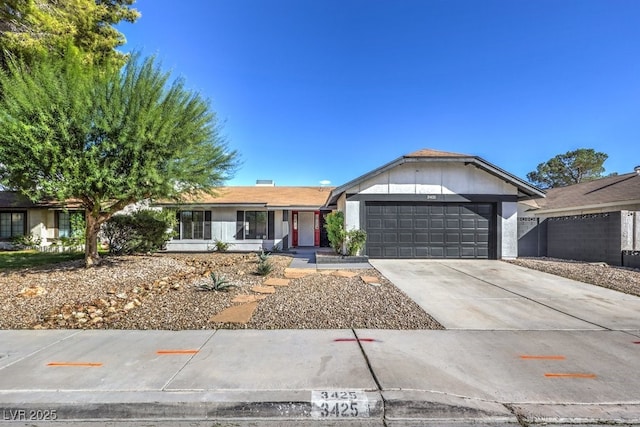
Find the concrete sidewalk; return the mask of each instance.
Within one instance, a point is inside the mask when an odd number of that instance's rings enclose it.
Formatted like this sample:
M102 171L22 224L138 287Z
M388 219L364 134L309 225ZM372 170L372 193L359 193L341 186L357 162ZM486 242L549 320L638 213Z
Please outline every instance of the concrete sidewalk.
M547 423L562 425L592 425L600 423L640 425L640 331L464 331L320 330L116 331L0 331L0 423L15 425L159 425L210 426L342 425L401 426L531 425Z

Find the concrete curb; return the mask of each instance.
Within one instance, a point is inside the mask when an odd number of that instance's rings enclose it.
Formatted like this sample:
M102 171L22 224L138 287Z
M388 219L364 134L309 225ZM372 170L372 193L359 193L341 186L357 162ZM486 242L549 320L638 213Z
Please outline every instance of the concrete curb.
M515 414L505 406L499 403L427 391L413 390L403 390L399 391L383 391L382 395L385 401L385 418L389 425L417 425L436 425L440 426L447 425L475 424L506 425L520 425Z
M590 404L514 404L510 406L524 425L542 425L546 424L559 425L640 425L640 403L606 403Z
M318 403L313 401L311 391L150 391L141 392L119 391L99 392L88 390L69 392L0 392L0 422L62 422L139 420L160 421L266 420L299 421L311 420L316 421L347 422L356 421L362 424L380 425L384 415L383 402L378 392L366 392L367 416L342 418L329 416L323 419Z

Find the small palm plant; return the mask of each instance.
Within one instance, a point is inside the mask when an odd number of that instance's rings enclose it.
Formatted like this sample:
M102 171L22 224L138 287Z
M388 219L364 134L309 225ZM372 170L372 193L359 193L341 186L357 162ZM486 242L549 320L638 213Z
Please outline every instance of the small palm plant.
M231 287L236 287L238 286L230 282L222 275L217 275L215 272L210 274L211 281L202 283L196 285L196 289L200 291L216 291L225 292L229 291Z

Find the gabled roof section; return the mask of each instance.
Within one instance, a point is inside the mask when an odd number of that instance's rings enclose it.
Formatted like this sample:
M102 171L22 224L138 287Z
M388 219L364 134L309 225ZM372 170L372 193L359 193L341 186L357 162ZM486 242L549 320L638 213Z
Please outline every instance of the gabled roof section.
M467 164L471 164L513 185L518 188L519 197L523 198L538 197L545 197L544 191L490 163L479 157L471 155L458 153L440 151L426 148L403 156L347 183L333 190L328 204L334 204L342 193L346 191L350 188L402 164L412 162L461 162Z
M410 158L427 158L448 157L471 157L471 156L464 154L448 152L429 149L422 149L406 155L403 157Z
M537 202L539 209L536 213L576 209L610 205L640 204L640 173L633 172L626 174L613 176L563 187L548 189L546 198Z
M318 209L324 206L333 187L315 187L240 186L236 187L223 187L215 190L214 195L203 193L198 196L189 198L179 203L163 201L154 204L167 206L188 205L231 206L252 206L289 208L293 207Z

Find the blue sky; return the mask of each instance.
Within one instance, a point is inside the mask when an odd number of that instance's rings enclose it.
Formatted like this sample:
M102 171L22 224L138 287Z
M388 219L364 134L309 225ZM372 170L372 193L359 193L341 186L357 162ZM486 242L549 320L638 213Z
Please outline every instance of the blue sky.
M134 5L143 15L136 23L119 25L128 41L123 50L139 50L144 56L155 54L174 77L184 77L187 86L211 100L230 147L240 152L243 164L229 185L253 185L256 179L274 179L277 185L317 185L324 179L337 186L408 153L425 148L476 155L520 177L557 154L580 148L592 148L610 155L605 164L606 172L628 173L640 162L640 0L183 0L138 0Z

